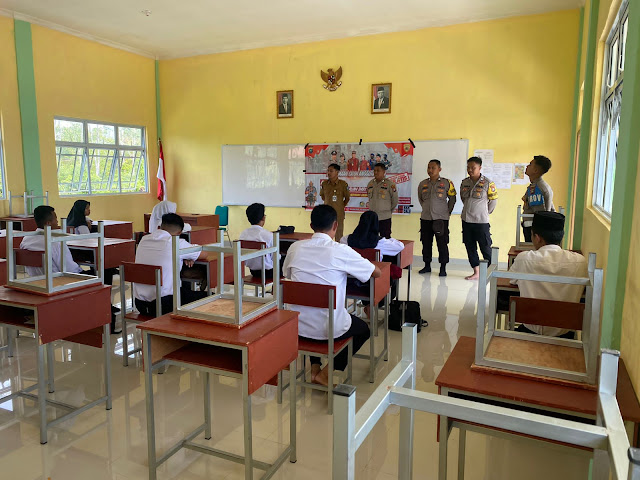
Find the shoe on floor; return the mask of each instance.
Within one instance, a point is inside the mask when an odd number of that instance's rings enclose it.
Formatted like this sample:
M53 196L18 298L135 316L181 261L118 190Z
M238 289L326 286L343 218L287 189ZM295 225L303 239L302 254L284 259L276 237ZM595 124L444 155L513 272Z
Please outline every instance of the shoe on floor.
M420 274L429 273L432 271L430 265L425 265L419 272Z
M447 276L446 269L446 265L441 265L439 275L439 277L445 277Z

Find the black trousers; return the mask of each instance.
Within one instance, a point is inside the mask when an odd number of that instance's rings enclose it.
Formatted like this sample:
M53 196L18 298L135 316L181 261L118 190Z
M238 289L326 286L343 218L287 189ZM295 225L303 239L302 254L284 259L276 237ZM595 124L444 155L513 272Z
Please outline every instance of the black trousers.
M349 338L353 338L353 354L355 355L364 344L369 339L370 335L369 327L363 320L351 314L351 325L347 332L334 340L341 340ZM342 371L346 368L348 359L348 349L344 348L334 359L334 369ZM316 364L320 365L321 361L320 357L309 357L312 365ZM299 337L306 340L317 341L317 340L304 337Z
M379 231L381 236L387 238L391 238L391 218L384 220L379 220Z
M444 224L444 229L442 235L436 235L433 229L434 220L421 220L420 221L420 237L422 244L422 254L425 265L430 264L432 259L433 237L435 236L438 252L438 259L440 264L445 264L449 263L449 251L448 247L449 239L449 220L441 220Z
M484 259L490 263L491 259L491 250L492 242L490 232L490 224L486 223L487 224L469 223L462 220L462 238L466 248L471 267L474 268L479 266L479 258L477 249L478 245L479 247Z
M181 305L189 303L203 298L207 295L205 291L193 291L183 286L180 290L181 301ZM155 300L151 301L146 301L135 298L135 304L137 309L141 314L156 317L156 304ZM162 315L173 312L173 295L169 295L161 297Z
M273 279L273 269L267 269L269 270L265 270L265 280L269 280ZM250 269L250 272L252 276L260 278L262 274L262 270L254 270Z
M531 242L532 240L532 238L531 227L527 227L523 225L523 234L525 242Z
M516 331L525 333L536 334L536 332L534 332L527 328L525 325L521 324L514 330ZM569 331L564 334L558 336L555 338L575 339L575 332L573 331Z

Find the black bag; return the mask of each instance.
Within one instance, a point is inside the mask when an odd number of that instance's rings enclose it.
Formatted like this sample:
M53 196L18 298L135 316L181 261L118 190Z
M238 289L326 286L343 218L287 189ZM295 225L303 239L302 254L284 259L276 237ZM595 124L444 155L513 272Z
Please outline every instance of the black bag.
M295 227L293 226L285 226L281 225L278 230L281 234L289 234L294 233L295 229Z
M402 317L403 309L405 310L404 317L405 323L413 323L417 325L417 331L420 332L423 326L428 326L428 322L421 319L420 308L419 302L415 301L404 301L394 300L390 303L388 327L391 330L398 331L402 331Z

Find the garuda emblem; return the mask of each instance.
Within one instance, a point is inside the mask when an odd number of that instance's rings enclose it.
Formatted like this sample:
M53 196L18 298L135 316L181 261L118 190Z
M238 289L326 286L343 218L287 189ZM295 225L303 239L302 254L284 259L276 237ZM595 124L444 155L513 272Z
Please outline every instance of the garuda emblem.
M321 71L321 77L326 84L322 87L330 91L334 91L341 86L342 82L340 81L342 74L342 67L339 67L337 71L333 72L335 71L329 67L328 72Z

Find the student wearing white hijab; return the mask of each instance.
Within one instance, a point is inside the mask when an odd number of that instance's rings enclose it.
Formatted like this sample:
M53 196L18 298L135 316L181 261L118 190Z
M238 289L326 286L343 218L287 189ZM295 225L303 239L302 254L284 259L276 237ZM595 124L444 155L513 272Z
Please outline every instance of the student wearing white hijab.
M158 229L162 223L162 216L169 213L177 213L177 203L166 200L155 205L152 211L151 216L149 222L149 232L152 233ZM191 230L191 225L185 222L183 232L187 232Z

